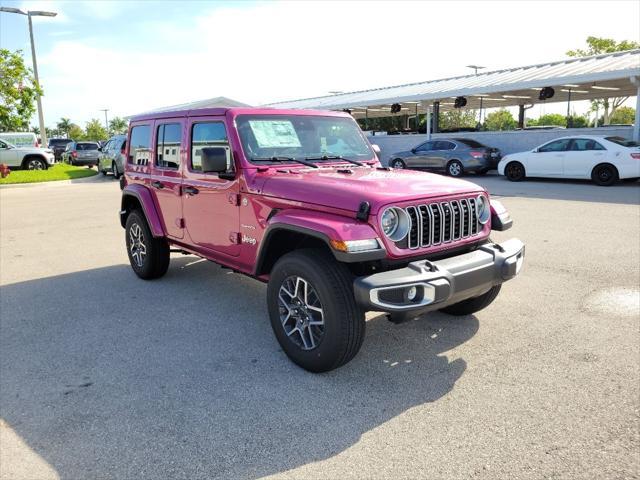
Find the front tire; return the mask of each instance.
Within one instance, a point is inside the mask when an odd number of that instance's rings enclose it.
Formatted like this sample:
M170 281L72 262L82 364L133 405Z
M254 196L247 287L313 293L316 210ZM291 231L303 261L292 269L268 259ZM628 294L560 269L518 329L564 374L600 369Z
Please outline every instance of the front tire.
M163 276L168 270L170 259L170 250L166 239L153 237L143 213L139 210L134 210L127 218L125 229L125 239L127 251L131 266L135 273L142 279L154 279Z
M405 169L406 167L406 165L402 159L394 159L391 163L391 167L395 169Z
M364 314L356 304L353 291L352 276L348 269L327 252L316 249L306 249L288 253L278 260L271 272L267 290L267 301L271 324L275 335L284 352L295 363L304 369L313 372L326 372L344 365L356 355L362 344L365 332Z
M618 181L619 175L616 167L610 164L602 164L596 166L593 170L591 175L592 179L597 185L602 186L612 186Z
M485 308L493 302L501 290L501 285L496 285L487 292L477 297L468 299L441 309L442 312L456 316L461 316L473 314Z
M47 165L45 161L41 159L37 158L26 158L23 164L23 168L27 169L28 170L45 170L47 169Z
M446 169L447 172L449 176L454 177L459 177L463 175L464 171L463 167L461 162L457 160L452 160L447 164Z
M525 179L526 173L524 166L519 162L514 161L506 165L505 170L505 175L507 179L513 182L519 182Z

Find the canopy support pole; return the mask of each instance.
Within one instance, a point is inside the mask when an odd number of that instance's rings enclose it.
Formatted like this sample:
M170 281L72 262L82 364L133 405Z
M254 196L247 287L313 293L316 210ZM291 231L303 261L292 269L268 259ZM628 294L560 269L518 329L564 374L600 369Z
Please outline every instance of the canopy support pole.
M571 93L571 89L569 86L568 91L567 112L566 118L567 122L567 128L572 128L573 126L573 120L570 114Z
M426 109L426 127L427 141L431 140L431 106L427 104Z
M525 111L524 104L520 104L519 106L518 104L519 109L518 118L518 128L520 129L524 129L525 119Z
M365 107L365 131L368 131L368 107Z
M636 103L635 120L633 130L633 140L640 143L640 77L632 77L632 83L637 87L636 98Z
M433 103L433 133L438 133L439 131L439 111L440 103L441 102L437 101Z

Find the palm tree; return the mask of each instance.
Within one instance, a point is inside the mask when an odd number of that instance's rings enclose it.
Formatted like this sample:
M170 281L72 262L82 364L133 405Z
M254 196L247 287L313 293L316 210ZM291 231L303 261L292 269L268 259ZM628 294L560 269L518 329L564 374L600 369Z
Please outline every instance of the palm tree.
M62 132L68 137L69 132L71 128L72 124L69 118L66 118L62 117L58 123L56 125L58 129Z
M128 126L128 122L120 117L114 117L109 123L109 127L110 131L114 134L121 134L126 133Z

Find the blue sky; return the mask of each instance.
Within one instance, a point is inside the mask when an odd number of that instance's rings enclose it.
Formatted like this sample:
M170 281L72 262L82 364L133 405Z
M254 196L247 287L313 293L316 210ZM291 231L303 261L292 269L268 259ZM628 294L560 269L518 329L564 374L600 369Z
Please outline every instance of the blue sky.
M110 108L109 116L133 114L156 107L224 95L254 105L275 101L322 95L334 90L355 90L467 74L466 64L477 63L493 69L561 59L566 50L581 46L588 35L640 40L640 1L615 2L488 2L335 2L305 2L105 1L0 1L0 5L25 9L57 11L59 17L36 19L34 25L41 82L44 89L45 124L52 126L62 115L81 125L92 118L103 118L100 109ZM27 63L31 62L26 16L0 13L0 48L23 49ZM552 111L564 112L566 105L548 105L529 112L533 116ZM575 104L578 111L586 109L586 105Z

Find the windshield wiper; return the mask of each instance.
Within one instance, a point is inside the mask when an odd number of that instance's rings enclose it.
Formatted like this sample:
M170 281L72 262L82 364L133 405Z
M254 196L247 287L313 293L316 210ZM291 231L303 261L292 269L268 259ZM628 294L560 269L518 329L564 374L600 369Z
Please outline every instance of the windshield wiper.
M312 157L306 157L305 160L313 161L314 160L318 161L319 160L340 160L344 161L360 166L365 166L365 164L361 162L352 159L346 158L340 155L322 155L324 156Z
M264 162L277 162L281 163L288 162L295 162L315 168L319 166L307 160L297 159L293 157L281 156L273 156L271 157L261 157L251 158L251 161Z

